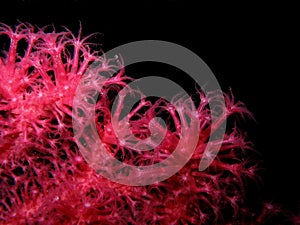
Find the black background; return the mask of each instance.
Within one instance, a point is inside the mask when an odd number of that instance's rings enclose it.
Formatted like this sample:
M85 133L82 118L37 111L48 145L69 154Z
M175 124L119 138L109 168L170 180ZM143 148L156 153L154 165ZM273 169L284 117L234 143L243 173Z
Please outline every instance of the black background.
M242 4L238 3L209 5L190 3L186 1L169 0L161 1L140 1L134 2L100 1L96 4L92 1L36 1L9 1L8 5L1 7L0 21L12 26L17 24L17 20L41 26L53 24L57 27L61 25L67 26L72 31L77 32L79 27L79 20L82 24L84 36L94 32L99 32L103 34L96 40L103 44L104 51L132 41L151 39L163 40L176 43L190 49L203 59L214 73L225 93L231 87L236 99L243 101L254 115L256 122L248 121L243 129L249 132L249 137L254 143L257 150L262 153L262 157L266 170L262 174L264 184L258 194L258 200L265 200L280 204L285 208L291 210L295 213L300 213L299 185L297 185L300 160L298 156L300 149L298 145L299 135L299 129L298 90L296 78L300 73L292 69L295 65L296 57L296 44L293 42L296 26L292 26L296 20L296 15L293 11L294 6L275 4L263 5L246 3ZM181 77L177 82L182 82Z

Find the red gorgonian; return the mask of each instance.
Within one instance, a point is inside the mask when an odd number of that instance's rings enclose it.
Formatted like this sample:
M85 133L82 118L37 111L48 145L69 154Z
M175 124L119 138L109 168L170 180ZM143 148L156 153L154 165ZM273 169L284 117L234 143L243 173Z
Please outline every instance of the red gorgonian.
M257 180L258 162L251 158L252 146L237 126L236 121L243 117L251 115L241 102L236 102L231 94L215 93L204 94L201 90L197 90L193 96L196 101L197 116L200 131L196 148L190 160L179 172L166 180L146 186L127 186L113 182L99 175L84 159L74 139L72 123L73 100L78 84L91 63L98 61L99 66L89 72L97 75L95 82L86 85L104 86L97 97L91 93L87 93L87 100L96 103L95 120L98 133L108 152L119 161L136 166L145 166L157 163L171 155L180 138L181 121L173 105L180 104L183 108L185 103L179 99L169 102L162 99L155 100L143 97L127 116L130 128L122 130L125 138L129 131L142 140L150 135L148 127L151 119L162 114L167 126L165 137L159 145L153 145L151 151L137 151L123 146L115 135L111 119L111 108L115 96L133 79L125 75L125 69L120 58L107 59L101 51L96 51L94 44L88 42L89 37L81 38L80 33L76 36L66 28L63 32L47 31L50 27L38 28L26 23L21 23L13 29L5 24L0 25L1 44L0 63L0 224L264 224L270 213L277 213L277 208L269 204L264 205L262 212L258 213L247 208L245 202L246 181ZM197 170L207 144L212 148L221 142L221 148L217 156L206 170L202 171ZM219 124L230 118L224 138L208 142L210 131L217 128L211 127L211 116L215 116ZM220 97L225 98L225 107L214 109L208 107L208 101L218 102ZM75 110L79 114L85 114L85 105ZM135 90L127 89L127 94L143 95ZM124 176L130 176L130 171L121 171ZM151 124L157 127L155 131L160 132L159 124ZM81 139L81 144L86 146L86 139ZM121 108L123 103L121 98L119 104Z

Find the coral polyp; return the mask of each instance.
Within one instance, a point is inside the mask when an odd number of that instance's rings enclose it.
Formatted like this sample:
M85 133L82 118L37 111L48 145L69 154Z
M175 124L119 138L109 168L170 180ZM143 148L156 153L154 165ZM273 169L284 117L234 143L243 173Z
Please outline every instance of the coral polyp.
M170 102L159 99L154 101L143 97L129 115L130 130L122 130L124 138L129 131L142 140L149 136L149 126L151 119L159 114L164 114L167 126L165 137L159 145L153 147L151 151L138 151L123 146L113 130L111 118L111 109L114 98L113 94L121 91L133 79L125 74L126 70L120 57L107 59L101 50L97 51L97 45L88 42L90 37L77 36L67 29L58 33L52 27L38 28L26 23L22 23L13 28L4 24L0 24L0 32L3 50L0 56L0 224L246 224L255 222L255 217L245 204L245 194L247 181L257 179L258 162L251 159L252 146L234 122L245 116L251 116L244 104L235 101L232 94L196 92L192 98L197 99L196 111L200 130L196 148L189 162L174 175L166 180L145 186L127 186L113 182L98 174L86 161L82 155L74 138L72 123L74 95L81 79L91 63L98 61L99 66L88 72L96 74L103 87L101 93L96 99L90 95L86 96L96 103L95 120L98 133L109 154L122 162L136 166L145 166L157 163L171 155L180 139L181 126L178 114L171 105L180 103L183 108L185 101ZM217 128L211 126L211 116L216 116L220 124L229 118L233 121L227 127L224 139L209 141L210 130ZM221 142L221 149L207 170L199 171L199 163L207 146L213 148ZM207 103L213 101L218 102L220 97L225 98L225 107L220 109L210 109ZM129 177L131 171L119 171ZM77 112L84 113L84 104ZM133 90L128 89L128 94L137 93ZM81 140L81 144L86 145L85 140ZM120 100L119 105L125 104Z

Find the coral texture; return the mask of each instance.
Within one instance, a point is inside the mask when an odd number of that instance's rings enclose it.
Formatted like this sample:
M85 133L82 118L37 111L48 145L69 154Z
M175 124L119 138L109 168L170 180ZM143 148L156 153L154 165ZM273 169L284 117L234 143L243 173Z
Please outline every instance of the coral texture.
M114 133L111 121L111 107L116 95L132 78L126 77L121 58L108 59L97 50L93 43L88 43L89 37L81 38L80 31L78 37L67 29L57 33L52 27L38 28L26 23L21 23L13 29L5 24L0 25L1 44L3 51L0 56L0 224L241 224L264 224L265 214L274 210L270 204L260 216L251 213L244 205L245 187L248 180L257 180L258 163L249 157L248 152L252 151L251 144L239 130L236 121L246 115L251 116L243 104L234 100L232 94L210 93L206 95L199 89L193 96L197 103L197 116L200 126L200 133L194 154L187 164L176 174L164 181L146 186L128 186L115 183L99 175L84 159L73 136L72 120L73 100L77 85L90 64L96 60L100 63L96 71L90 71L98 76L97 82L87 84L97 86L101 83L103 88L98 98L88 94L87 98L96 103L96 115L95 120L99 136L110 154L122 162L137 166L142 166L154 164L170 156L180 138L181 125L178 114L172 106L176 104L185 107L185 102L177 99L172 102L142 98L127 117L131 129L120 131L125 137L129 131L142 140L150 135L148 127L150 120L156 116L162 116L168 126L166 135L162 142L150 151L138 151L123 146ZM199 162L207 145L211 148L221 142L221 149L209 168L204 171L198 171ZM213 115L220 125L224 120L230 119L224 139L208 141L210 132L218 128L210 126ZM221 109L211 109L207 106L209 101L217 102L225 95L226 107ZM134 90L128 90L128 94L141 94ZM85 108L83 105L77 112L84 112ZM129 176L131 171L120 171ZM122 119L117 121L122 129ZM119 107L124 103L119 98ZM120 113L121 108L117 108L116 113Z

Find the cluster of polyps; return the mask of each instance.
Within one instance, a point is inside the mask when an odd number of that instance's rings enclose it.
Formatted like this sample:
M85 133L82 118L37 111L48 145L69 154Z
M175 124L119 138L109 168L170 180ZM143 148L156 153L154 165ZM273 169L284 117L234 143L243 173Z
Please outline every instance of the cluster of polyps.
M49 27L41 29L22 23L14 29L4 24L0 24L0 32L3 50L0 56L0 210L0 224L203 224L241 222L248 216L244 206L245 179L256 178L257 163L250 161L247 155L250 145L235 125L228 127L224 138L209 143L211 148L221 142L222 145L218 155L207 170L199 171L198 166L208 142L210 131L218 128L211 126L211 116L216 116L220 124L229 117L236 118L249 113L241 103L235 103L232 95L225 95L226 107L216 113L208 107L208 101L217 101L223 93L210 93L206 95L199 90L194 97L198 99L197 112L200 128L197 146L191 159L178 173L166 180L152 185L136 187L117 184L98 175L86 162L79 151L73 137L72 120L72 104L77 85L90 64L96 60L100 62L97 71L91 71L98 75L103 88L98 98L94 99L91 95L86 97L96 102L95 120L99 136L110 154L119 160L131 165L144 166L159 162L169 156L179 140L181 127L178 115L170 103L162 99L155 101L144 98L137 104L128 117L132 133L137 137L143 139L149 136L148 126L151 119L159 114L163 115L169 125L164 140L150 151L139 152L123 146L114 133L111 123L110 109L114 99L113 94L121 90L131 78L125 76L121 61L117 58L107 59L91 49L93 44L87 42L88 38L75 37L67 28L64 32L47 31ZM112 74L110 78L104 80L104 73ZM130 171L120 171L130 177ZM88 84L97 86L97 82Z

